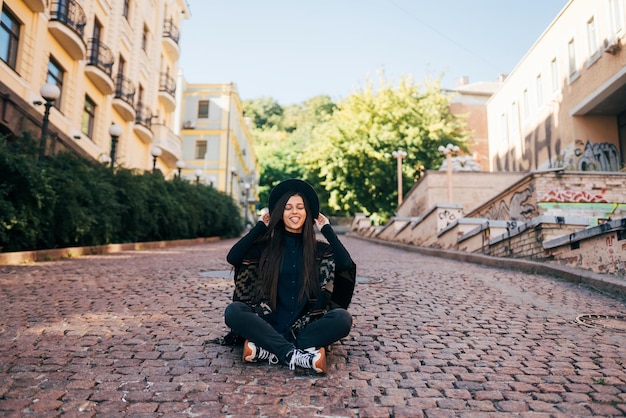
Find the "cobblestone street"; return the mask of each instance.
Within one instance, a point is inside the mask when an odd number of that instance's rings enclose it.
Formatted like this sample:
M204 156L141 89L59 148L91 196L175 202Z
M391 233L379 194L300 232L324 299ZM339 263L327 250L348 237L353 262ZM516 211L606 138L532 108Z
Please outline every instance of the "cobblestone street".
M355 318L351 336L331 347L328 376L318 376L279 365L242 363L240 347L226 347L207 342L226 333L222 315L233 289L225 256L235 239L200 245L86 257L18 266L0 266L0 416L84 416L168 416L419 417L455 417L514 416L531 417L626 416L626 333L619 330L585 326L574 321L581 314L626 315L624 302L573 284L548 277L425 256L347 236L340 237L356 261L359 280L350 310Z

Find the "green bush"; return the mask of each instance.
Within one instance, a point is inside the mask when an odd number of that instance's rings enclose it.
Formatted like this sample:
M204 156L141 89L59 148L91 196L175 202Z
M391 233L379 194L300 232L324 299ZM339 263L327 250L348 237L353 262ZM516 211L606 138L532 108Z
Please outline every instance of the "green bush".
M160 173L141 172L120 168L114 172L108 167L89 161L67 152L48 157L42 163L37 164L34 140L26 135L14 143L0 137L0 251L14 251L98 245L113 243L158 241L216 236L227 237L237 236L242 231L242 220L235 202L229 197L211 187L180 180L166 181Z

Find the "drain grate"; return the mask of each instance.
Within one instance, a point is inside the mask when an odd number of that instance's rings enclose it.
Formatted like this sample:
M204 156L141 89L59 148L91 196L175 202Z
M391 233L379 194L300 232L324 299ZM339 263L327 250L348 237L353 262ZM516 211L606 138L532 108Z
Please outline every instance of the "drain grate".
M608 329L617 331L622 332L626 332L626 315L606 315L588 314L585 314L577 316L576 321L578 323L590 327Z
M233 278L235 273L231 270L222 270L220 271L204 271L199 273L200 277L209 278L234 279Z

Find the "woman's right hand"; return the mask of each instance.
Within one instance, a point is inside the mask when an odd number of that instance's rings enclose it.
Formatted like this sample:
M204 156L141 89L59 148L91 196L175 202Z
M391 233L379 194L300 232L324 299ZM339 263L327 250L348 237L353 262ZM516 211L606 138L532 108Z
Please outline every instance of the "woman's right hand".
M264 212L259 219L259 221L261 221L267 226L269 226L270 221L270 217L269 212Z

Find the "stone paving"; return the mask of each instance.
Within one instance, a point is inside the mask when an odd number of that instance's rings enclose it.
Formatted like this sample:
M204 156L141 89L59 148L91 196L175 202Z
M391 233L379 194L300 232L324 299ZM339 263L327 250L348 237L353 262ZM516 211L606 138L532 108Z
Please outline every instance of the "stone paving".
M574 320L580 314L625 315L624 303L585 288L547 277L424 256L346 236L341 238L357 262L359 281L350 311L355 315L351 336L331 347L328 376L320 376L278 365L242 363L240 347L225 347L206 342L225 333L222 314L232 292L232 281L210 272L230 269L224 258L234 239L195 246L87 257L19 266L0 266L0 416L137 417L289 416L296 417L469 417L512 416L531 417L626 416L626 333L616 330L584 326Z

